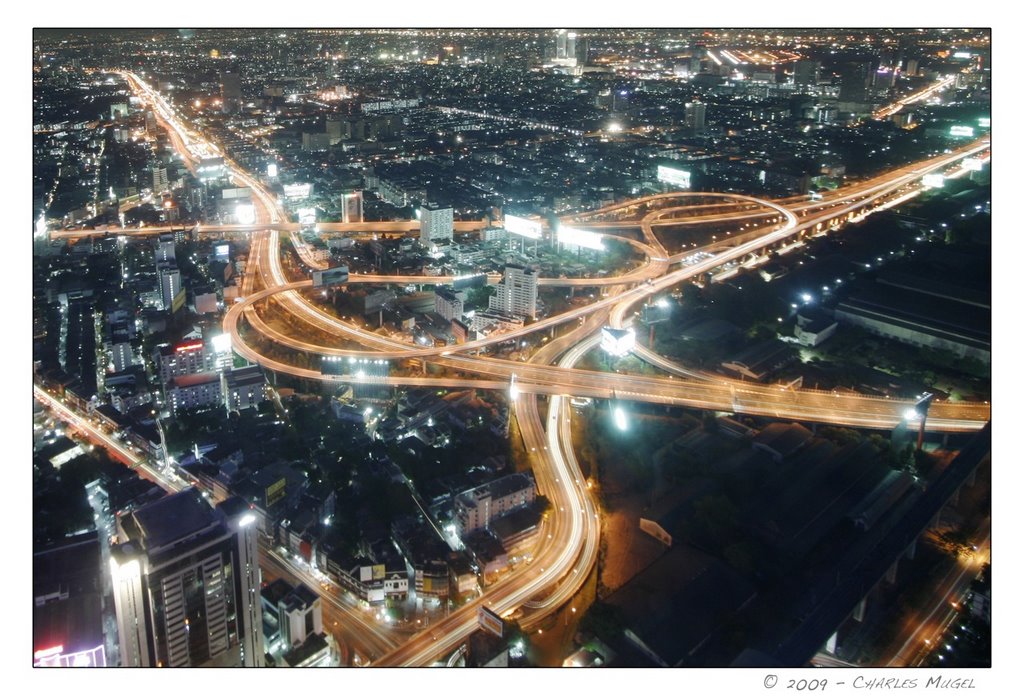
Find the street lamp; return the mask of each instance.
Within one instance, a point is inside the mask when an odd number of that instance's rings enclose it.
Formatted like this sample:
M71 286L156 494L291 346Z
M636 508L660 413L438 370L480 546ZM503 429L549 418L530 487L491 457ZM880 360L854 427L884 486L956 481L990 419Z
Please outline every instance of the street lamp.
M934 398L932 393L925 392L915 403L913 408L908 409L904 414L904 420L910 423L916 420L919 421L917 444L916 451L921 451L923 444L923 440L927 416L929 408Z

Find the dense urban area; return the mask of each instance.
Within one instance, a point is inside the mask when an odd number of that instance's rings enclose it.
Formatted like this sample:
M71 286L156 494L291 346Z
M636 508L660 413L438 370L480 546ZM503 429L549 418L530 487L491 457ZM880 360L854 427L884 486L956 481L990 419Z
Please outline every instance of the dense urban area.
M717 29L35 30L32 51L33 666L990 667L991 339L990 34L988 30Z

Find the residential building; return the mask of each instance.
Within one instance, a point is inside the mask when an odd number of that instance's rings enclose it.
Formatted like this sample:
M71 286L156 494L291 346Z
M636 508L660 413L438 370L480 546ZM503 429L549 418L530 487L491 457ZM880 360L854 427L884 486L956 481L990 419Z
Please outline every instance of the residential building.
M266 380L261 367L253 365L226 371L222 375L224 404L227 411L235 411L257 406L268 398Z
M453 237L453 208L433 208L424 206L419 209L420 215L420 243L428 247L431 242L442 240L449 240Z
M441 316L448 321L460 319L464 310L464 298L462 293L458 293L447 289L438 289L435 293L435 311Z
M533 269L517 265L509 265L505 267L503 282L497 285L497 293L489 299L489 309L498 311L515 316L536 317L538 288L538 278Z
M189 409L218 404L222 401L222 391L221 376L214 372L200 373L174 377L167 383L165 391L168 403L174 412L184 409Z
M466 535L476 530L489 528L491 520L533 502L536 496L535 485L532 477L524 473L514 473L459 494L454 501L456 521L461 535Z

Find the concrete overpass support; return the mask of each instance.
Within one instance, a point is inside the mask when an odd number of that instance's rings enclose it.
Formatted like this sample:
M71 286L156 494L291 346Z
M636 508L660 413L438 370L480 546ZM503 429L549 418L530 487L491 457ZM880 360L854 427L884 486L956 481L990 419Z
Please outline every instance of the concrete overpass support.
M825 646L826 651L833 655L837 654L836 653L838 638L838 632L834 632L829 638Z
M908 547L905 553L905 557L909 560L914 560L916 553L917 539L915 538Z
M968 487L974 487L976 480L976 469L973 469L965 482Z
M854 609L852 616L853 619L858 622L863 622L866 610L867 597L863 597L858 603Z
M898 559L892 563L885 575L885 580L890 584L895 584L897 579Z

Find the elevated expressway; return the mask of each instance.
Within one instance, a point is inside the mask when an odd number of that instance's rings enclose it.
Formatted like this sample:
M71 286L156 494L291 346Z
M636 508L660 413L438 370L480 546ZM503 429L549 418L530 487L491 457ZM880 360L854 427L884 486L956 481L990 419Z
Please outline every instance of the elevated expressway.
M539 458L534 469L539 489L551 499L555 510L544 527L547 538L530 564L519 568L483 595L379 660L378 665L428 664L456 648L476 627L476 607L485 605L504 615L525 606L524 626L536 623L575 593L592 567L597 549L598 515L586 492L573 454L563 394L655 402L870 427L891 427L898 423L908 403L824 392L796 391L722 380L658 378L591 372L571 367L598 342L593 333L608 321L621 326L629 306L678 283L839 218L913 183L917 177L987 148L985 142L945 158L938 158L843 191L831 200L792 206L793 210L768 201L724 195L723 199L746 206L742 214L751 217L773 216L765 230L731 239L732 245L711 259L670 272L668 267L692 251L670 257L651 229L656 224L678 224L681 220L663 219L694 207L670 205L683 197L710 198L714 194L665 194L605 208L578 218L586 219L637 206L653 206L639 222L614 221L619 228L640 224L647 263L626 276L596 282L592 279L545 279L544 285L612 285L609 296L585 307L533 323L521 330L456 346L421 348L366 332L317 310L294 291L311 286L311 281L287 282L280 267L278 230L288 231L301 258L314 268L292 228L286 227L276 201L226 159L235 179L255 189L268 223L253 239L255 266L242 283L250 292L257 272L268 288L249 294L229 309L223 321L237 353L274 371L314 380L345 382L370 381L360 377L325 375L268 358L245 343L238 331L242 315L254 330L285 346L314 355L374 359L423 358L460 371L478 373L482 379L447 377L387 377L382 383L397 385L507 390L514 375L519 396L516 408L525 445ZM271 297L312 326L365 344L370 350L351 350L309 344L270 328L255 311L256 303ZM526 364L462 354L575 319L583 322L574 331L547 344ZM936 429L971 430L981 427L988 417L987 404L934 404L929 421ZM350 282L443 283L446 279L430 276L353 276ZM704 221L726 222L738 215L735 211L703 214ZM550 395L546 424L540 417L535 395ZM180 142L193 135L177 127ZM762 206L774 212L750 211L750 206ZM549 365L560 353L564 355L558 366Z

